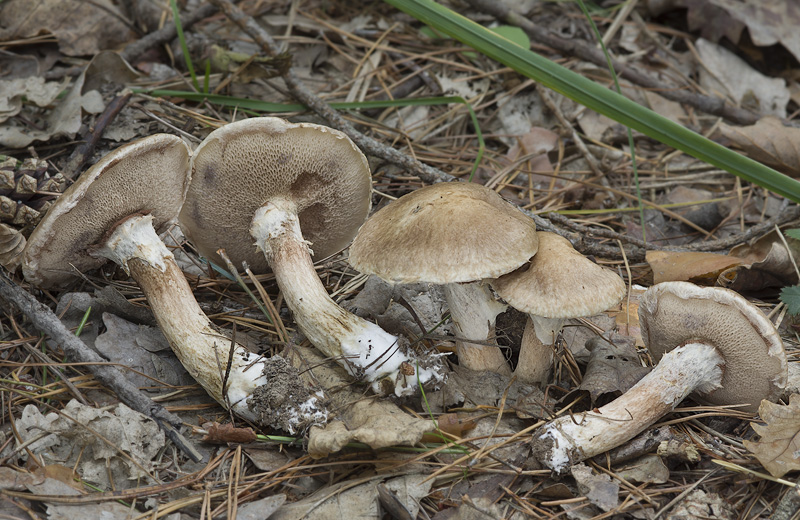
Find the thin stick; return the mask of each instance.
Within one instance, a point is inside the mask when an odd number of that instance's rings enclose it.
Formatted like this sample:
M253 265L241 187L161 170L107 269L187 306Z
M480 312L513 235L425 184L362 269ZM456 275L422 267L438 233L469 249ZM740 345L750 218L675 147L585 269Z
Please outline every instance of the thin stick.
M66 355L76 362L86 363L91 372L103 385L112 390L125 405L153 419L165 432L168 437L188 456L196 462L202 461L202 455L176 430L182 426L182 420L140 392L137 387L130 383L118 369L110 365L70 331L63 324L52 311L19 286L10 278L5 270L0 270L0 297L16 306L38 330L50 336L51 340L61 346Z

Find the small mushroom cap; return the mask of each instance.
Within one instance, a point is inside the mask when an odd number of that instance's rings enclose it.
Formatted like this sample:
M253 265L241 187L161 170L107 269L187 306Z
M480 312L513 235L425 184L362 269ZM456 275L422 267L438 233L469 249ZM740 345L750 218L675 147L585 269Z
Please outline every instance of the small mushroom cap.
M492 286L500 297L517 309L532 315L548 318L575 318L595 315L618 304L624 296L626 287L624 281L614 272L596 264L575 250L568 240L554 233L538 232L539 250L526 266L491 282Z
M359 271L375 275L392 283L410 283L423 282L439 284L474 281L498 276L516 269L537 252L537 240L534 222L492 190L477 184L461 182L436 184L418 189L389 204L375 214L363 225L350 248L349 261Z
M701 343L714 346L725 361L721 388L702 396L704 400L713 404L748 404L744 410L756 412L762 399L775 400L781 395L787 380L787 362L782 341L774 326L758 308L734 291L717 287L700 287L687 282L664 282L648 288L639 301L639 316L643 340L656 360L672 349L690 343Z
M205 257L222 264L215 250L223 248L236 266L245 261L254 272L266 272L269 268L263 253L257 249L249 230L256 211L273 198L292 199L296 206L304 239L310 242L316 260L322 259L343 249L348 245L367 216L371 205L371 176L366 158L345 134L331 128L309 123L295 124L275 117L257 117L225 125L209 134L195 151L192 160L192 180L179 218L185 234Z
M148 213L154 217L153 224L157 232L176 219L188 182L190 150L180 138L166 134L155 134L120 147L109 153L87 170L58 198L32 233L23 252L23 274L29 282L44 287L51 287L73 279L76 273L95 269L108 260L89 255L89 248L96 245L113 226L125 217L138 213Z

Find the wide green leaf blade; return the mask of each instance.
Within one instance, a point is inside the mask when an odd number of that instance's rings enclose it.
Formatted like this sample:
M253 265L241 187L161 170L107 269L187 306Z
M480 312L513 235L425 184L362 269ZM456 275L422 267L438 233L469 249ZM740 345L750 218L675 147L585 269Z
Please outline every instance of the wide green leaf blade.
M585 106L664 143L796 202L800 202L800 183L764 165L726 148L576 73L510 41L498 34L430 0L384 0L389 4L410 15L440 32L446 34L524 75Z

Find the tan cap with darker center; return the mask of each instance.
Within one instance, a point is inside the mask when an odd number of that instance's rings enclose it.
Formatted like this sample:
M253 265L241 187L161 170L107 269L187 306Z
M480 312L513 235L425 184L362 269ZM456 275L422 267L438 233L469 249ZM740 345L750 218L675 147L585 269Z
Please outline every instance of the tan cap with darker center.
M619 303L625 292L625 283L617 274L596 264L575 250L567 239L553 233L538 232L539 250L527 265L490 283L499 296L518 310L533 315L548 318L575 318L595 315Z
M362 227L351 246L349 261L359 271L376 275L393 283L424 282L442 284L473 281L500 276L516 269L537 252L537 239L534 222L492 190L477 184L461 182L437 184L421 188L398 199L376 213Z

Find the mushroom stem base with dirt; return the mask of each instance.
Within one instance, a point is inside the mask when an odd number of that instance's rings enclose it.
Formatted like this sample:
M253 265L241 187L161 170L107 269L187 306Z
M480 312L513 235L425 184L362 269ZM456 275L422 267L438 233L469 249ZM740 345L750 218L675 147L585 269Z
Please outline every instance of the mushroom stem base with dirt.
M146 297L161 330L178 358L187 370L214 399L240 417L251 420L256 418L249 408L247 402L257 388L270 383L262 373L266 363L216 330L196 302L190 287L170 252L153 230L151 216L136 215L120 222L102 245L93 251L94 255L110 259L125 269L138 284ZM298 429L317 422L324 423L328 414L315 400L315 407L304 402L305 408L297 410L297 422L293 425Z
M510 376L511 370L503 353L498 347L471 343L466 340L487 341L494 335L496 317L508 307L494 299L486 285L480 282L469 282L465 283L451 283L444 285L445 296L455 328L457 352L460 365L475 371L490 371Z
M264 252L286 301L299 327L313 345L347 369L352 376L365 378L377 393L394 392L397 396L410 395L417 391L418 383L437 383L442 380L441 365L436 355L417 360L407 354L399 338L388 333L378 326L343 310L330 298L314 268L308 242L303 238L295 204L289 200L275 198L257 211L251 225L250 231L260 249Z
M723 358L714 347L699 343L690 343L666 353L656 367L646 376L620 397L595 411L585 412L559 418L545 425L542 433L537 435L532 442L534 456L545 465L557 472L563 472L571 465L605 452L628 441L669 412L692 392L707 393L721 387L724 363Z

